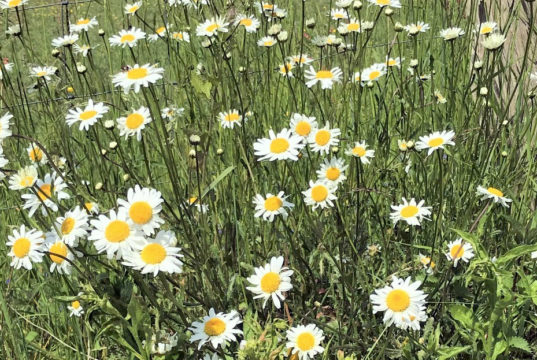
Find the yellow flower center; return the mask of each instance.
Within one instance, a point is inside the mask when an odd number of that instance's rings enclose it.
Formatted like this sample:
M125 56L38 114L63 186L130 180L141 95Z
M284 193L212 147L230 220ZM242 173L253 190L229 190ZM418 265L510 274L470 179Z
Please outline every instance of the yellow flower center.
M461 258L462 257L464 253L464 249L462 244L456 244L458 245L453 245L450 250L450 254L453 259Z
M430 257L427 257L425 256L420 259L420 260L423 265L428 265L431 261Z
M92 210L94 205L93 204L92 202L86 202L84 205L85 208L89 211L91 211Z
M316 78L319 79L332 79L333 77L333 73L329 70L321 70L316 73Z
M82 112L79 116L80 120L85 121L91 119L98 114L98 112L94 110L90 110L88 111Z
M44 184L38 189L38 191L37 193L42 202L50 198L52 194L52 188L51 184Z
M127 78L131 80L136 80L145 78L148 74L148 70L145 68L136 68L132 69L127 72Z
M183 39L183 34L179 32L177 32L172 35L174 39L184 40Z
M153 208L145 201L140 201L133 203L130 207L129 211L129 215L133 222L139 225L143 225L147 223L152 219L153 215Z
M130 230L129 226L125 221L119 220L113 220L106 226L105 233L105 237L108 242L115 243L119 243L125 241L130 234Z
M308 136L311 131L311 126L308 122L304 121L300 121L295 127L295 130L298 135L303 136Z
M250 18L245 18L241 20L240 21L240 25L242 25L246 27L250 26L254 23L253 22Z
M391 0L377 0L377 4L380 5L384 6L389 5L391 5Z
M322 185L317 185L312 188L311 195L312 199L316 202L321 202L325 200L328 196L328 191L326 187Z
M226 325L224 321L216 317L209 319L205 324L204 328L204 332L209 336L216 336L220 335L225 331L226 327Z
M396 289L387 294L386 300L386 304L389 309L395 312L401 312L407 309L410 305L410 297L408 293L404 290L400 289Z
M268 272L261 278L260 285L261 290L266 293L272 293L278 290L281 280L280 275L274 272Z
M19 5L22 1L23 0L12 0L8 1L8 6L11 7L15 7Z
M135 40L135 36L132 34L126 34L122 36L120 40L121 43L130 42L134 41Z
M366 153L365 147L357 146L353 148L352 153L357 156L360 157L364 156Z
M326 170L326 178L332 181L334 181L338 179L340 175L340 171L338 168L334 167L331 167Z
M276 196L272 196L272 197L267 198L264 203L264 206L267 211L275 211L281 208L283 204L283 202L280 198Z
M395 66L397 63L398 62L394 59L389 59L388 62L388 66Z
M335 15L334 13L334 18L339 19L340 19L344 18L344 14L340 13L336 13Z
M42 150L39 148L35 147L29 151L29 156L32 161L35 162L41 161L43 154Z
M159 35L163 33L166 29L163 25L161 28L160 26L157 30L156 28L156 33L159 34Z
M439 137L431 139L428 141L428 145L431 147L437 147L443 144L444 143L444 139L442 137Z
M381 72L376 70L371 72L369 78L371 79L369 80L374 80L378 78L381 74Z
M308 332L303 332L297 336L296 343L297 347L302 351L308 351L312 349L315 345L315 338L312 333Z
M77 21L76 25L84 25L89 24L90 20L91 19L81 19Z
M225 116L225 121L230 122L238 121L240 117L241 116L237 113L232 112L234 113L230 113L226 115Z
M190 197L189 200L189 204L192 204L197 201L197 197Z
M356 23L351 23L347 25L347 30L350 31L358 31L360 28L360 24Z
M76 310L76 309L80 308L80 302L76 300L71 303L71 307Z
M131 7L128 11L130 13L135 13L139 8L139 6L137 5L135 5Z
M263 41L263 46L264 46L268 47L273 45L273 41L269 40L264 42Z
M23 187L30 187L34 182L34 177L27 175L23 177L22 177L19 183L20 186Z
M39 77L42 77L48 74L47 73L46 71L40 71L39 73L38 71L36 75Z
M157 243L151 243L146 245L141 252L141 259L147 264L153 265L162 263L167 255L165 248L161 245Z
M330 131L326 130L319 130L315 135L315 142L319 145L321 146L325 146L329 142L331 138L331 134Z
M206 31L211 33L217 30L220 26L220 25L215 23L213 24L212 24L208 26L207 25Z
M59 241L50 247L49 251L51 254L49 255L51 260L57 264L61 264L65 259L63 259L67 257L67 253L68 249L66 245L62 242ZM56 255L52 255L52 254L56 254ZM55 256L57 255L61 255L59 256Z
M284 74L285 74L289 73L292 69L293 68L292 64L288 63L289 64L282 65L280 69L280 72Z
M481 34L487 34L491 32L492 32L493 28L489 26L483 26L481 30Z
M73 218L69 217L62 222L61 227L61 231L63 235L67 235L71 233L74 228L75 224L75 220Z
M19 258L24 258L28 254L30 250L31 244L30 240L27 238L20 238L15 241L15 242L12 249L15 256Z
M144 118L141 114L137 113L133 113L129 115L128 116L125 123L126 127L132 130L138 129L139 126L144 122Z
M400 212L400 215L405 218L409 218L415 216L418 212L419 210L417 206L411 205L407 205L409 206L405 206Z
M283 138L277 138L273 140L272 139L270 146L270 151L273 153L279 154L284 152L287 151L290 146L289 141Z
M490 187L486 190L493 195L500 197L502 197L504 196L503 192L498 189L491 187Z

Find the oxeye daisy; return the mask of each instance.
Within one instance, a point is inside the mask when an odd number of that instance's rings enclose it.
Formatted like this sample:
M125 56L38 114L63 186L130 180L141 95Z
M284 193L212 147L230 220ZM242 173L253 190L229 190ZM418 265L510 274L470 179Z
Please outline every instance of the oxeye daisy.
M279 66L279 71L282 76L292 78L294 77L293 74L292 70L294 66L292 62L287 62L289 63L281 64Z
M390 215L394 225L399 221L403 220L407 222L407 224L415 226L419 226L422 224L420 222L425 219L430 220L426 217L431 214L430 207L423 206L425 200L421 200L418 204L413 197L409 203L403 196L402 200L404 204L396 205L391 205L392 210L395 210Z
M147 36L148 40L153 41L155 41L166 36L168 33L169 29L173 27L172 25L168 25L164 26L161 26L156 29L154 34L151 34Z
M303 65L310 64L314 59L310 57L306 54L301 54L303 55L295 55L291 56L291 61L295 64L299 66Z
M173 232L169 231L159 231L154 239L145 238L140 241L134 242L130 251L123 255L123 264L138 270L143 274L153 274L155 277L159 272L163 272L171 274L182 272L182 262L179 258L184 256L179 253L181 249L176 247L176 238Z
M121 117L117 119L118 127L120 131L120 136L125 136L125 140L126 139L131 136L136 136L137 141L140 141L142 137L142 130L145 129L146 125L152 121L149 109L143 106L142 106L137 110L135 110L125 117Z
M321 209L334 206L333 200L337 200L336 194L334 194L337 188L334 184L329 183L325 181L319 181L314 182L310 180L308 189L302 192L305 198L304 200L306 205L311 205L313 210L321 206Z
M215 313L214 309L210 308L208 316L203 317L202 322L193 322L189 330L193 332L193 334L190 339L191 343L199 340L198 349L200 349L206 343L210 342L215 350L219 345L224 347L227 342L237 342L236 335L242 335L242 330L234 328L242 322L237 311L234 310L229 313Z
M115 87L121 86L126 94L133 86L135 93L138 93L141 87L147 87L163 77L164 68L160 68L155 65L146 64L141 66L137 64L128 70L117 74L113 76L112 81Z
M218 117L222 128L229 128L233 129L235 125L240 126L242 125L242 121L243 119L242 115L240 115L238 110L234 109L229 111L219 113Z
M459 238L454 241L450 242L447 246L449 251L445 254L448 260L453 261L453 266L456 267L459 260L461 260L468 264L470 259L474 257L473 247L470 243L466 242L463 243L463 239Z
M366 141L363 141L359 142L355 142L353 147L348 149L346 152L346 156L347 155L359 158L362 164L369 164L370 162L370 158L374 158L375 151L370 149L369 150L367 149L368 145L364 142Z
M179 117L184 115L183 114L185 109L183 108L178 108L177 106L171 105L171 106L163 108L161 111L161 115L163 119L171 120L175 117Z
M80 317L84 314L84 310L79 301L77 300L75 300L71 302L71 303L67 308L70 312L70 317L74 316L79 317Z
M203 5L208 5L210 1L206 0L182 0L182 4L188 7L194 7L199 8Z
M308 142L313 152L319 152L322 154L328 154L332 146L337 146L339 143L339 137L341 133L340 129L336 128L330 129L330 124L326 122L326 124L323 128L313 129L308 137Z
M251 33L255 33L259 27L261 22L252 15L244 15L240 14L242 15L238 15L234 23L235 26L243 26L246 32Z
M418 259L419 261L428 274L432 274L436 265L434 261L432 261L431 257L423 255L420 253L419 252Z
M285 160L291 160L295 161L298 160L298 153L304 146L301 137L292 134L291 130L283 129L277 135L271 129L269 132L269 138L257 139L253 146L255 151L254 154L259 157L257 161L270 160L268 161Z
M164 355L171 351L177 345L178 341L178 334L160 329L157 333L152 335L150 343L151 345L150 352L151 354ZM145 348L145 340L143 340L142 344Z
M55 172L50 174L46 174L43 180L37 179L35 193L24 194L21 196L25 203L23 207L25 209L30 209L28 215L31 217L37 209L41 207L41 212L44 217L47 213L45 207L54 212L58 211L58 207L55 201L59 201L70 198L69 194L63 191L67 186L63 181L61 177L57 177Z
M137 41L145 38L145 32L137 28L133 27L127 30L120 30L119 34L113 36L109 38L109 43L110 41L111 46L120 46L124 48L128 46L132 48L132 47L136 46Z
M287 338L286 347L291 350L291 353L299 359L304 360L313 359L316 355L324 352L324 348L320 345L324 338L323 331L312 324L307 325L299 325L288 330L286 334Z
M143 240L143 234L133 225L126 210L123 208L118 211L110 210L109 216L99 215L98 219L95 219L90 222L94 228L87 240L94 241L94 246L100 254L106 251L108 259L112 259L114 256L119 259L132 248L133 243Z
M342 71L339 67L335 67L330 70L322 70L316 71L311 65L310 68L305 71L305 77L308 81L306 83L306 87L310 88L319 82L321 83L321 89L331 89L334 83L339 83L341 80Z
M348 14L346 10L344 9L343 9L336 8L331 10L330 15L333 20L341 20L348 19Z
M89 54L87 53L92 50L92 47L88 45L81 45L75 44L73 47L74 53L76 54L80 54L85 57Z
M71 24L69 28L71 33L78 33L84 31L88 31L93 27L98 25L98 22L95 17L91 18L82 18L78 19L75 23Z
M204 203L202 204L200 200L197 199L199 198L195 196L191 196L186 202L186 205L190 207L195 207L197 211L201 213L205 213L209 210L209 206L208 205Z
M361 72L361 81L365 82L365 83L369 82L378 81L380 77L384 76L386 73L386 65L383 63L377 63L365 69Z
M109 108L101 102L94 104L93 100L89 99L86 107L82 109L78 107L75 109L70 109L66 117L66 122L69 127L80 121L79 130L81 131L83 130L88 131L90 127L96 123L100 119L108 112Z
M370 3L381 7L389 6L395 8L401 8L401 4L399 0L368 0Z
M319 180L328 182L334 185L338 185L346 179L345 172L348 167L343 160L335 157L330 160L325 159L319 170L317 170L317 173Z
M99 212L99 206L97 203L93 202L89 201L91 202L86 202L84 203L84 207L87 212L91 214L98 214Z
M70 246L76 247L80 238L84 238L86 236L89 229L88 224L88 214L77 206L72 210L67 212L64 217L57 217L55 224L55 231L52 231L46 234L47 240L52 239L58 239Z
M484 22L480 24L479 29L479 34L482 35L487 35L493 32L497 27L497 23L495 22Z
M35 143L31 143L26 150L28 155L28 157L32 163L36 164L38 163L42 164L46 164L48 160L42 149L36 144Z
M184 42L190 43L190 35L188 32L184 31L180 31L176 32L173 32L171 36L171 38L177 41L181 42L185 41Z
M442 94L439 90L435 90L434 93L434 95L437 101L437 104L443 104L447 103L447 100Z
M43 248L44 236L41 231L34 229L26 229L25 225L21 225L19 229L14 229L12 235L8 235L8 240L5 246L12 247L8 255L12 260L10 265L16 269L23 267L28 270L32 270L32 263L38 263L42 262L43 254Z
M482 43L483 47L487 50L492 51L496 50L502 47L506 39L505 35L497 33L492 33L483 40Z
M223 17L217 16L219 17L214 17L205 21L197 26L196 31L197 36L203 36L212 37L218 34L218 32L229 32L227 27L229 24L225 21Z
M254 299L264 298L263 307L265 307L268 300L271 299L278 310L281 306L280 300L285 300L283 293L292 289L291 278L290 278L294 271L288 269L287 267L283 267L284 259L282 256L277 257L272 257L269 263L254 269L254 274L247 279L252 286L246 288L255 294Z
M344 24L342 25L347 32L348 33L353 33L351 32L357 33L361 32L361 24L359 20L355 18L351 18L347 24Z
M431 134L425 136L421 136L416 143L416 149L419 150L428 149L428 156L431 155L434 150L439 149L444 149L444 145L453 145L455 144L452 140L456 134L452 131L443 131L441 132L434 132Z
M391 58L387 56L386 57L386 67L395 67L400 68L401 63L404 59L399 58L401 57Z
M8 111L7 113L0 117L0 145L2 144L3 140L11 136L12 132L10 128L10 119L13 118L13 114L12 116Z
M29 188L33 186L37 180L38 174L36 166L31 165L20 169L14 174L10 177L9 182L9 189L14 190L21 190Z
M427 295L422 291L417 289L422 285L420 281L413 282L409 276L405 280L392 276L392 283L380 289L376 289L374 293L370 295L370 300L373 306L373 313L384 312L383 322L387 325L395 324L396 327L403 329L411 328L418 331L420 327L420 321L426 321L425 308Z
M303 114L294 113L291 117L290 128L292 132L296 135L301 137L305 139L310 135L310 133L316 129L318 125L315 117L309 117Z
M140 9L142 5L142 1L139 1L132 4L127 4L124 6L124 10L125 14L130 15L135 15L136 12Z
M37 66L39 67L34 67L30 69L30 75L39 79L46 79L44 80L49 81L51 80L51 76L55 74L57 70L57 68L52 66Z
M266 36L258 40L257 45L261 47L271 47L277 43L277 39L271 36Z
M444 29L440 31L440 36L446 41L451 41L463 36L466 33L460 28L456 27L452 27L450 28Z
M0 169L5 167L9 162L4 156L3 151L3 149L0 145ZM0 180L3 180L5 177L5 175L3 171L0 171Z
M3 0L5 1L0 1L0 7L3 9L13 9L19 6L25 5L28 1L29 0Z
M351 78L351 82L356 83L361 83L362 79L362 77L361 72L358 71L353 74Z
M56 48L63 47L72 46L79 38L78 34L74 33L76 34L70 34L60 37L56 38L52 40L52 46Z
M121 209L125 210L134 227L141 230L146 235L150 235L154 233L155 229L158 229L164 222L159 215L162 209L161 205L163 201L160 191L150 188L141 188L138 184L134 188L130 188L127 193L127 200L119 199L117 201L121 211Z
M60 240L55 240L53 241L47 241L45 245L50 259L51 263L49 271L52 273L56 271L60 274L64 274L69 275L71 272L71 263L75 258L75 256L64 242Z
M493 199L494 203L499 203L505 207L509 207L509 202L512 202L512 199L505 197L503 192L497 188L491 187L486 188L478 185L476 194L478 195L482 195L482 199L480 200Z
M14 66L14 64L12 63L7 62L7 61L5 58L3 64L4 69L8 72L11 72ZM0 66L0 80L4 79L3 78L2 66Z
M405 26L404 29L408 32L409 36L414 36L421 32L425 32L430 29L430 28L429 24L427 24L421 21L417 23L410 24Z
M260 217L262 216L264 220L271 222L273 221L275 216L280 215L285 219L287 218L288 214L287 209L292 209L295 205L285 200L287 198L282 190L276 195L269 193L264 196L258 194L254 197L253 202L255 206L255 217Z

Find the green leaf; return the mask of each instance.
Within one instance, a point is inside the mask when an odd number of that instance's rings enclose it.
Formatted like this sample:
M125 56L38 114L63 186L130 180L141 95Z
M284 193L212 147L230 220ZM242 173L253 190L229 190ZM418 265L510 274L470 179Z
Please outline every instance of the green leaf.
M38 333L34 331L29 331L26 335L25 337L25 341L29 343L33 341L38 335Z
M533 245L522 245L514 248L510 250L506 253L497 259L495 263L497 266L501 266L514 259L532 252L537 250L537 244Z
M202 194L202 198L203 198L212 190L228 175L235 169L235 165L232 165L227 168L221 173L218 176L203 192Z
M453 318L466 328L468 329L473 328L473 314L471 310L462 305L458 304L453 304L448 307L448 310Z
M471 348L470 344L466 346L448 347L442 347L438 349L438 354L440 355L437 360L444 360L452 358L457 355L465 352Z
M528 343L524 338L520 337L513 337L509 339L509 346L512 347L531 353L531 349Z
M198 75L194 72L192 72L190 78L191 84L197 93L200 94L205 95L209 100L211 97L211 93L212 85L209 81L205 81Z
M533 282L530 287L530 295L532 300L535 305L537 305L537 280Z
M496 342L494 348L494 350L492 355L491 360L494 360L506 350L507 350L508 346L508 345L503 339L502 341Z

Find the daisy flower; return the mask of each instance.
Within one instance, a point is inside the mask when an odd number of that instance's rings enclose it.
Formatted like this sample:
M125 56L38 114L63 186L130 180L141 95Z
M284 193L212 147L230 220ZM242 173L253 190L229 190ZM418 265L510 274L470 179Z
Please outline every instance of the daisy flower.
M395 67L400 68L401 63L404 59L399 58L401 57L391 58L387 56L386 59L386 67Z
M149 109L143 106L142 106L137 110L135 110L126 117L121 117L117 119L118 128L120 131L120 136L125 136L125 140L126 139L131 136L136 136L136 140L140 141L142 137L142 130L145 129L146 125L152 121Z
M296 135L301 137L307 139L311 132L317 129L318 124L315 117L309 117L306 115L295 113L293 113L291 117L290 128L292 132Z
M443 131L441 132L434 132L431 134L425 136L421 136L416 143L416 149L419 150L428 149L428 157L431 153L437 149L444 149L444 145L453 145L455 144L452 140L456 134L452 131Z
M170 28L174 26L170 25L165 25L167 26L162 26L156 29L154 34L152 34L148 35L148 40L152 41L156 41L160 38L162 38L166 36Z
M361 72L357 71L359 72L355 72L351 78L351 82L356 83L361 83L362 79L362 77Z
M406 221L408 225L419 226L424 219L431 220L426 217L431 214L430 207L423 206L425 200L421 200L418 204L413 197L409 203L404 197L402 198L403 204L397 205L391 205L392 210L395 210L390 215L395 227L396 222L403 220Z
M388 6L396 8L401 8L401 4L399 0L368 0L370 3L378 6L383 7Z
M80 317L84 314L84 310L79 301L77 300L73 301L72 301L70 305L66 308L70 311L70 317L74 316L79 317Z
M331 10L330 15L333 21L334 20L341 20L348 19L348 14L346 10L344 9L343 9L336 8Z
M505 35L497 33L493 33L488 36L482 41L482 44L484 48L490 51L493 51L498 49L503 46L503 45L506 40L506 39Z
M434 93L435 98L436 96L437 104L443 104L447 103L447 99L445 98L439 90L435 90Z
M399 139L397 141L398 143L398 147L400 151L405 152L414 146L413 141L409 140L409 141L403 139Z
M200 349L205 343L210 342L215 350L219 345L223 346L230 341L236 341L236 335L242 335L242 331L234 328L242 322L237 311L234 310L229 313L215 313L214 309L210 308L208 316L203 317L200 323L197 321L192 323L192 326L188 329L194 333L189 340L192 343L199 340L198 349Z
M376 289L374 293L370 295L370 300L373 306L373 313L384 312L383 322L388 326L393 324L397 327L403 329L411 328L418 331L420 327L419 321L426 321L425 308L427 295L422 291L417 289L421 286L421 281L412 282L410 276L404 280L392 275L392 283L380 289Z
M343 160L335 157L330 160L325 159L323 164L321 166L320 170L317 170L317 173L319 180L328 182L334 185L338 185L346 179L345 172L348 167Z
M32 229L26 230L25 225L21 225L19 229L14 229L12 235L8 235L8 240L5 246L12 247L8 255L12 260L10 265L16 269L23 267L28 270L32 270L32 263L38 263L42 262L43 254L43 248L44 236L42 232L38 230Z
M161 115L163 119L167 119L169 120L177 116L179 117L183 115L185 109L184 108L180 108L176 106L172 105L161 110Z
M3 65L4 67L7 72L11 72L15 64L7 62L6 58L5 60L4 58ZM3 75L2 68L0 65L0 80L4 79L3 78Z
M283 191L281 191L276 195L269 193L264 197L260 194L258 194L254 197L253 202L255 206L255 217L262 217L266 221L272 222L277 215L282 215L283 219L286 219L288 215L287 209L292 209L295 205L285 200L289 196L285 196Z
M420 253L419 252L418 259L420 263L427 272L428 274L432 274L434 269L436 266L435 262L433 261L432 261L431 257L423 255Z
M58 212L58 206L52 199L59 202L61 200L70 198L69 194L63 191L67 186L63 181L61 177L57 177L55 173L45 175L44 180L37 180L35 184L37 188L35 193L24 194L20 197L26 202L23 206L24 209L30 209L28 215L31 217L40 206L41 208L41 212L44 217L47 213L45 207L49 208L52 212Z
M338 198L334 194L337 188L336 186L330 183L323 181L317 180L319 181L314 182L310 180L308 189L302 192L305 198L305 205L311 205L313 210L321 206L321 209L334 206L333 200L335 200Z
M9 182L9 189L14 190L21 190L29 188L33 186L37 180L38 174L37 169L34 165L30 165L20 169L14 174L10 177Z
M301 54L303 55L294 55L290 57L291 61L295 64L299 66L303 65L310 64L314 59L310 57L306 54Z
M135 13L139 10L142 5L142 1L139 1L132 4L126 4L124 7L124 13L128 15L135 15Z
M125 94L129 92L132 86L134 88L134 92L138 93L141 87L147 87L163 77L164 68L160 68L155 65L146 64L141 66L137 64L128 70L114 75L112 81L115 87L119 86L123 88Z
M440 31L440 36L446 41L451 41L463 36L466 33L460 28L456 27L452 27L450 28L444 29Z
M178 333L171 333L167 331L161 329L157 334L153 334L151 338L151 348L150 350L151 354L164 355L169 352L175 347L177 346L178 340ZM145 348L145 340L143 340L142 343Z
M192 196L187 200L186 205L190 207L192 206L196 208L197 211L204 214L205 213L209 210L209 206L206 204L202 204L201 201L198 201L198 197L194 196Z
M123 255L123 264L138 270L143 274L152 274L156 277L159 272L163 272L171 274L182 272L182 262L179 258L184 256L179 254L180 248L175 247L176 241L176 237L172 231L159 231L154 239L143 238L143 240L133 243L132 249Z
M302 360L313 359L316 355L324 352L324 348L320 345L324 338L323 331L312 324L304 326L300 325L287 330L287 340L286 347L291 350L293 355L297 356L298 359Z
M109 38L109 43L110 41L111 46L120 46L124 48L128 46L132 48L132 47L136 46L137 41L145 38L146 33L140 29L133 27L127 30L120 30L119 34L113 36Z
M93 241L96 249L100 253L106 252L108 259L112 259L115 255L116 259L120 259L125 254L131 250L134 243L143 240L143 234L132 224L126 209L122 208L117 212L114 210L110 210L109 216L99 215L98 219L95 219L90 222L94 228L87 240Z
M29 0L3 0L5 1L0 1L0 8L5 9L13 9L19 6L25 5L28 1Z
M66 122L68 126L71 126L80 121L79 130L82 131L82 130L86 131L107 113L109 109L103 102L101 102L94 104L93 100L89 99L86 107L82 109L78 107L75 109L70 109L66 117Z
M91 18L81 18L74 23L75 24L70 24L70 32L74 33L78 33L84 31L88 31L93 27L98 25L98 22L95 17Z
M214 17L205 21L197 26L196 31L196 36L203 36L212 37L218 34L218 32L229 32L227 27L229 24L225 21L223 17L217 16L219 17Z
M355 18L351 18L347 24L344 24L342 25L347 32L348 33L354 32L357 33L361 32L361 24L359 20Z
M181 31L177 32L173 32L171 36L172 38L173 39L177 41L183 41L189 43L190 43L190 35L188 32L184 31Z
M354 147L350 148L346 151L346 155L357 157L359 158L362 164L369 164L370 162L370 158L374 157L375 150L369 150L367 149L368 145L364 142L366 141L362 141L360 142L355 142Z
M46 164L48 160L43 151L37 144L33 143L31 143L26 150L29 158L31 162L35 164L35 163Z
M340 129L336 128L330 129L330 124L327 122L323 128L317 129L312 130L308 137L308 142L313 152L319 152L322 154L328 154L330 150L330 147L339 145L339 137L341 133Z
M69 275L71 272L71 263L75 258L74 254L70 250L65 243L60 240L56 240L54 241L49 241L45 244L51 263L49 270L52 274L56 270L60 274L64 274Z
M415 23L404 26L404 29L408 32L409 36L414 36L421 32L423 33L430 29L430 28L429 24L427 24L421 21L417 22L419 23Z
M386 65L383 63L377 63L365 69L361 72L361 81L365 82L369 82L378 81L380 77L384 76L386 73Z
M52 239L57 239L62 241L69 246L77 247L79 239L85 238L89 230L88 221L88 214L78 206L72 210L67 212L64 217L57 217L55 224L55 228L59 232L53 231L46 234L47 240Z
M304 146L301 137L292 134L291 130L285 129L276 134L271 129L269 132L269 138L263 138L259 139L253 144L254 150L254 154L259 157L257 161L270 160L268 161L285 160L291 159L289 160L297 161L299 152Z
M8 111L7 113L0 117L0 145L2 144L3 140L11 136L12 132L10 128L10 119L13 118L13 114L12 116Z
M482 35L487 35L492 33L497 27L497 23L495 22L484 22L480 24L479 29L479 34Z
M260 25L260 21L257 19L252 15L245 15L241 14L239 15L238 15L234 23L235 26L243 26L246 32L251 33L256 33Z
M51 80L51 76L55 74L57 70L57 68L52 66L46 66L40 67L42 66L38 66L30 69L30 76L35 77L39 79L46 79L44 80L49 81Z
M203 5L207 5L209 4L208 0L182 0L182 4L188 7L194 7L199 8Z
M272 257L269 263L254 269L254 274L246 279L252 286L246 288L255 294L254 299L260 298L264 299L263 308L265 307L268 300L271 299L278 310L281 306L280 300L285 300L283 293L292 289L291 278L290 278L294 271L288 269L287 267L283 267L284 259L281 255L280 257Z
M231 110L226 112L223 112L219 113L218 117L222 128L229 128L233 129L235 125L239 126L243 125L242 124L243 117L240 115L238 110L234 109Z
M271 47L277 43L277 39L271 36L265 36L257 41L257 45L261 47Z
M288 63L279 65L279 71L282 76L292 78L294 77L293 74L292 70L294 66L292 62L288 62Z
M509 202L512 202L512 199L505 197L503 192L497 188L491 187L486 188L478 185L476 194L478 195L482 195L482 199L480 200L493 199L494 203L499 203L505 207L509 207Z
M78 34L69 34L64 36L56 38L52 40L52 46L56 48L63 47L72 46L79 38Z
M448 260L453 261L453 266L456 267L459 260L461 260L468 264L470 259L474 257L473 247L470 243L466 242L463 243L463 239L459 238L454 241L450 242L447 246L449 251L445 254Z
M160 191L150 188L141 188L138 184L134 188L130 188L127 193L127 200L119 199L117 201L120 207L120 211L123 210L127 213L130 220L135 228L141 230L144 234L148 236L154 233L164 222L159 215L162 209L161 205L163 201Z
M92 50L92 47L88 45L81 45L75 44L73 47L75 54L80 54L84 57L87 57L89 51Z
M306 87L310 88L319 82L321 83L321 89L331 89L334 83L339 83L341 80L342 71L339 67L335 67L330 70L322 70L316 71L311 65L310 68L305 71L305 77L308 81L306 83Z

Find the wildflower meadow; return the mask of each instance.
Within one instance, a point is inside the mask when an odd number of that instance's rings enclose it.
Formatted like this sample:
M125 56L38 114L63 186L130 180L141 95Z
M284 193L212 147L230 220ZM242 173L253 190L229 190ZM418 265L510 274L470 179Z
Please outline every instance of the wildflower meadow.
M536 359L537 348L537 4L532 0L140 0L1 0L0 14L0 359L115 360L201 360Z

